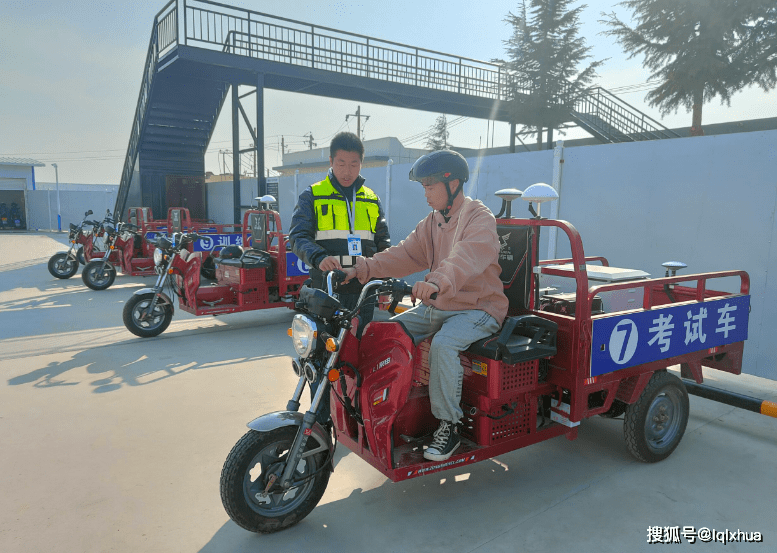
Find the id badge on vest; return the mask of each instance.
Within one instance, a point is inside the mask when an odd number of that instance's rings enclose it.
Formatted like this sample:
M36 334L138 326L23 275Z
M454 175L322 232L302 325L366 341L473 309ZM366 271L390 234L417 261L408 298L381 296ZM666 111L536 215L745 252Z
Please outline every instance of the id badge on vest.
M359 235L355 234L348 234L347 240L348 242L348 255L357 256L361 256L362 254L361 239Z

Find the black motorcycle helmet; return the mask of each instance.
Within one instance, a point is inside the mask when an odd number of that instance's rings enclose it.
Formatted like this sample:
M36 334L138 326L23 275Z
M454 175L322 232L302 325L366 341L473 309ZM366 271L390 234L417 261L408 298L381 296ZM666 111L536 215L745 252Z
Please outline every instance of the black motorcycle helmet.
M200 274L205 278L211 280L216 280L216 265L214 259L212 255L208 255L202 262Z
M220 251L219 257L222 259L231 259L240 258L243 252L241 247L236 245L232 245L224 248Z
M454 200L469 178L469 168L466 160L460 153L450 150L440 150L432 152L421 157L413 164L409 174L409 180L421 182L424 178L432 177L444 183L447 191L448 197L447 207L440 212L445 216L451 208ZM459 179L459 185L455 191L450 190L449 181Z

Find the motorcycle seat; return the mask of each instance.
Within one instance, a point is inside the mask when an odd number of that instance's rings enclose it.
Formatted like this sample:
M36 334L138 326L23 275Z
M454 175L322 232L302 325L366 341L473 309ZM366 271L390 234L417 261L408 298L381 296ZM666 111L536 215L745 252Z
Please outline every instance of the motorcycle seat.
M552 356L556 354L557 323L535 315L522 315L506 319L501 332L475 342L465 351L490 359L500 360L508 364L513 364Z
M248 269L259 269L261 268L268 269L272 267L272 262L269 253L258 250L247 250L238 258L230 258L226 259L214 258L214 262L227 266Z

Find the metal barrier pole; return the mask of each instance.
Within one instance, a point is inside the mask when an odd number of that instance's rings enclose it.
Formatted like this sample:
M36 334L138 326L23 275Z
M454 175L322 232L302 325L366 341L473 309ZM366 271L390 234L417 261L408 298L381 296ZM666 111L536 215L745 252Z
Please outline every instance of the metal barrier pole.
M757 413L772 417L777 418L777 403L748 396L700 384L684 379L682 380L689 394L695 395L700 397Z

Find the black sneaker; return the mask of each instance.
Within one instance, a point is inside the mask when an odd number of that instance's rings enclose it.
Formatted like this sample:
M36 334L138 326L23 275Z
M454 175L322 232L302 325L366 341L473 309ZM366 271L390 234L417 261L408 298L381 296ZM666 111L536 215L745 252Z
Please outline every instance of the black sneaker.
M429 460L438 461L442 461L447 460L460 445L459 425L455 425L448 421L442 420L439 427L434 433L434 438L432 443L424 452L424 458Z

